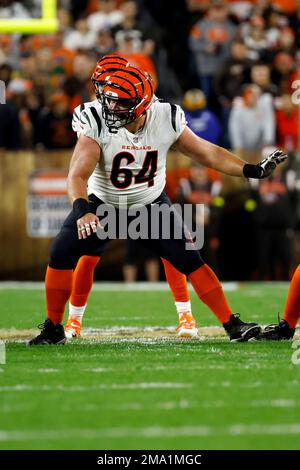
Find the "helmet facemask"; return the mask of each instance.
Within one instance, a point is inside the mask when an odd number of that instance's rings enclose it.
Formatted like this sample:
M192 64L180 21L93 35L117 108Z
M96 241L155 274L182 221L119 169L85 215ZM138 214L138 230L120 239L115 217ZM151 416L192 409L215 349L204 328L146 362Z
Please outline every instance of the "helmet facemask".
M135 110L140 100L137 96L135 99L129 98L123 98L119 97L117 92L110 91L101 93L102 115L105 121L106 126L112 131L123 127L132 122L136 119Z

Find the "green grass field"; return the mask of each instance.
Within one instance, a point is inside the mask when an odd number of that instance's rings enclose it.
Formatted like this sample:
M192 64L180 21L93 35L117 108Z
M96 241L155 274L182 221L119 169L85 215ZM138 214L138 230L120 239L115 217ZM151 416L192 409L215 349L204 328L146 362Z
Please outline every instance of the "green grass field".
M1 288L0 293L0 338L6 338L6 364L0 365L0 449L281 449L300 449L300 365L293 365L291 360L293 351L291 342L230 344L220 329L200 330L200 334L210 330L210 334L198 340L178 340L174 331L168 327L175 327L177 318L170 293L166 291L124 291L122 287L115 291L92 291L84 324L85 328L97 328L81 339L63 346L27 348L25 339L35 332L28 331L44 320L44 295L41 289ZM245 284L227 294L235 312L241 312L243 320L253 320L265 324L276 321L277 312L282 312L287 290L286 284ZM217 319L192 295L193 310L200 327L218 326ZM145 327L161 327L160 331Z

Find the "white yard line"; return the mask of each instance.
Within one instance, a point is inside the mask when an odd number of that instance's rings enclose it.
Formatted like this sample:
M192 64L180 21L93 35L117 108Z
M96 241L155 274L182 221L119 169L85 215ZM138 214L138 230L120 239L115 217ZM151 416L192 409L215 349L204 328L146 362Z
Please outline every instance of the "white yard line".
M155 439L191 437L232 436L275 436L300 435L300 423L283 424L279 423L270 425L253 424L251 425L237 424L225 427L203 426L189 426L167 427L158 426L140 427L123 427L96 429L81 429L39 430L35 431L29 430L19 431L15 430L11 431L0 430L0 441L31 441L66 440L76 439L80 440L85 439L89 440L102 438L117 439L140 438Z
M146 291L154 292L163 291L170 291L168 284L165 282L156 282L158 283L144 282L129 283L119 282L95 282L93 286L93 291L106 291L110 292L127 291L131 292ZM30 282L8 281L2 281L0 284L0 290L18 289L31 290L44 290L44 282ZM225 291L234 291L238 289L239 285L237 282L223 282L222 285Z
M160 389L182 389L191 388L194 386L190 383L164 382L144 382L140 383L100 384L87 386L77 385L72 386L58 385L43 385L37 386L25 384L20 384L5 386L0 386L0 392L42 392L49 391L78 392L82 392L102 390L137 390Z
M85 344L98 342L123 343L127 343L156 344L160 342L167 342L174 341L179 343L184 342L193 342L202 341L209 337L216 337L225 338L225 330L220 326L199 327L199 337L191 339L186 339L178 338L175 326L155 326L151 325L141 326L117 326L102 328L84 328L82 332L82 337ZM0 339L6 341L10 341L14 342L18 341L24 342L37 334L37 329L24 329L20 330L15 328L10 328L6 329L2 328L0 331ZM69 340L70 342L78 343L78 339Z

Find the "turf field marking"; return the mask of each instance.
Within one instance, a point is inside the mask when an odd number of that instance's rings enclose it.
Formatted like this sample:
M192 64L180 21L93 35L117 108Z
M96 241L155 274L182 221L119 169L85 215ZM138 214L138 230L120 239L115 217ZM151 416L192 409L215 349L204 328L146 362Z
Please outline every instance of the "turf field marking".
M40 373L56 373L61 371L59 369L47 368L40 368L42 369L38 369L37 372Z
M156 438L204 437L216 435L223 436L247 436L252 435L263 436L267 435L271 436L280 435L300 435L300 423L283 424L279 423L277 424L268 425L254 424L250 425L238 424L226 427L200 426L190 426L168 427L157 426L147 427L124 427L96 429L77 429L43 430L34 431L30 430L16 431L11 431L0 430L0 441L29 441L77 439L86 439L109 438L113 439L142 437L151 439Z
M165 291L170 291L168 284L165 282L159 282L155 283L147 282L125 283L123 282L95 282L93 286L93 291L107 291L114 292L127 291L131 292L148 291L152 292ZM6 290L10 289L39 290L44 290L45 286L43 282L26 282L6 281L2 281L0 284L0 289ZM236 290L239 288L239 284L236 282L224 282L222 284L224 291L231 292Z
M176 328L175 326L168 326L164 327L158 326L150 326L138 327L133 327L115 326L108 328L84 328L82 334L82 340L75 339L70 341L76 343L79 341L85 343L90 340L103 341L101 340L135 341L143 342L154 341L154 345L158 341L165 340L163 341L169 340L181 342L185 342L188 340L177 337ZM37 329L22 329L11 328L7 329L0 329L0 339L8 341L29 340L37 333ZM203 341L203 338L210 337L225 337L225 333L223 328L219 326L199 327L199 337L187 341Z
M108 342L112 344L123 343L155 344L172 342L181 343L188 343L203 342L215 339L228 342L228 339L223 327L214 325L212 326L203 326L199 327L199 336L195 338L191 339L178 338L175 326L126 326L116 326L106 328L84 328L82 334L82 339L76 339L69 341L69 343L80 344L91 344ZM23 329L9 328L7 329L0 329L0 339L9 342L24 342L36 335L37 329ZM246 353L247 357L252 356L256 358L268 357L268 352L247 349ZM216 346L212 346L204 351L219 355L223 355L224 351ZM250 367L260 368L260 363L252 365ZM296 334L299 334L300 328L298 327ZM238 353L243 355L243 350ZM244 367L248 366L246 363Z
M234 425L229 427L229 434L234 436L235 435L279 435L296 434L296 435L300 434L300 423L295 423L293 424L283 424L261 425L256 424L250 425Z
M34 403L21 403L23 404L6 405L6 404L1 406L0 408L0 412L3 413L10 413L28 411L32 409L35 405Z
M119 405L109 405L108 407L109 409L124 410L135 410L139 411L140 410L153 409L174 410L183 409L187 409L192 407L189 402L183 399L178 402L173 401L167 402L160 402L153 404L148 404L148 406L144 403L133 402L129 403L123 403ZM193 409L198 405L194 404Z
M296 402L295 400L291 399L290 400L284 399L276 399L272 400L258 400L250 402L250 406L253 407L265 407L284 408L300 407L300 402Z
M195 400L189 401L191 400L182 399L178 401L174 401L150 403L141 403L136 401L119 404L107 404L106 408L113 410L136 410L136 411L156 409L165 410L194 409L212 409L216 408L221 409L232 408L232 403L221 400L207 400L199 402ZM296 402L295 400L277 400L259 400L249 401L242 403L242 407L265 408L263 407L272 408L287 408L300 407L300 401ZM89 411L89 406L91 410L98 409L98 405L94 405L80 405L80 410Z
M55 386L46 385L34 386L26 384L19 384L8 386L0 386L0 392L16 392L39 391L52 391L75 392L81 392L103 390L136 390L141 389L145 390L150 389L172 389L191 388L193 385L189 383L163 382L141 382L143 383L117 384L100 384L88 386L76 385L77 386L54 385Z

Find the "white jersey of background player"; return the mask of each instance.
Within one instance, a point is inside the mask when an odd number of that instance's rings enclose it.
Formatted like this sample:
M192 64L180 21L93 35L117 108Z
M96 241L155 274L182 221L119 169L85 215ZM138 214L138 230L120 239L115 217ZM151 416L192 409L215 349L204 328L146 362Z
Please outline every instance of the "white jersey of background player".
M166 159L169 148L179 137L186 125L185 115L180 106L162 102L155 98L146 112L147 116L144 127L134 135L124 127L119 128L115 133L110 132L102 116L102 105L96 100L80 105L74 110L72 126L78 137L82 134L95 140L101 148L101 157L95 169L88 182L88 194L92 193L105 202L119 207L123 206L122 197L126 195L126 205L130 206L134 204L148 204L155 200L163 191L166 179ZM121 171L125 168L130 170L127 174ZM147 180L149 174L154 176ZM141 178L141 170L144 174Z

